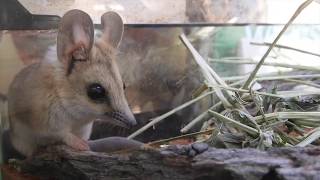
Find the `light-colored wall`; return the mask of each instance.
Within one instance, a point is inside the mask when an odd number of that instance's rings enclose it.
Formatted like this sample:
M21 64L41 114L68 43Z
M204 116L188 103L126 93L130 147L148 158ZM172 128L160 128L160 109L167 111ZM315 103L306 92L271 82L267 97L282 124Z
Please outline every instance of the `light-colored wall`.
M226 22L233 17L237 17L239 22L248 23L252 22L259 23L285 23L297 8L305 0L19 0L30 12L37 14L49 14L62 16L67 11L71 9L80 9L91 15L96 24L100 23L100 17L104 12L112 10L117 12L123 16L127 23L176 23L193 22L188 15L188 12L194 12L198 15L206 14L207 17L201 20L200 22L217 22L216 16L220 22ZM294 23L320 23L320 3L313 2L307 9ZM251 15L255 13L258 10L262 10L266 12L264 18L257 18ZM220 21L222 17L230 17Z
M10 34L5 32L1 34L0 35L1 36L0 41L0 93L5 94L7 93L9 85L12 80L17 72L23 67L23 64L19 57L17 53Z

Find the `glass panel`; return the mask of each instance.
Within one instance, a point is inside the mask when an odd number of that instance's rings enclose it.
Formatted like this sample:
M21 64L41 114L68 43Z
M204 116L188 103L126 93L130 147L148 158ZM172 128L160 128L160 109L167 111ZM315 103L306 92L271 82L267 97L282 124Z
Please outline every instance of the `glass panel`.
M202 76L188 51L180 41L179 37L180 33L186 33L191 42L204 58L208 60L220 76L225 78L238 75L245 75L252 71L253 65L219 63L216 61L235 60L259 60L268 47L260 44L271 43L280 30L281 26L232 26L224 27L215 26L202 28L197 27L139 28L127 28L118 55L118 63L127 87L126 91L130 105L135 113L150 112L154 117L161 112L165 112L190 99L193 93L202 83ZM26 65L41 61L44 57L49 47L54 45L57 31L52 29L51 31L1 31L0 52L0 93L6 94L9 84L17 72ZM320 66L319 54L320 40L320 25L293 25L281 38L278 44L288 46L315 53L316 55L309 55L291 50L274 48L266 62L275 63L299 64L316 67ZM207 102L180 113L186 121L198 113ZM258 72L263 73L275 72L289 69L265 66Z
M80 9L90 14L96 24L100 24L100 17L104 12L112 10L117 12L122 15L126 22L131 24L166 23L252 23L286 23L287 21L303 0L173 0L134 0L89 0L41 0L36 1L30 0L19 0L27 9L36 14L46 14L62 16L65 12L71 9ZM320 23L320 4L315 2L307 8L294 23L302 23L315 24Z
M244 64L257 62L266 51L268 43L272 42L283 26L253 26L212 26L202 27L195 25L184 26L183 23L285 23L302 1L298 0L218 0L164 0L160 1L140 0L135 1L125 0L96 0L92 1L78 0L44 0L38 1L20 0L34 14L56 14L62 16L67 10L77 8L88 12L97 24L99 24L100 15L109 10L117 11L122 15L127 23L137 24L142 23L181 23L181 26L161 27L154 25L154 27L127 27L118 54L118 63L126 88L127 99L138 120L146 122L151 118L166 112L191 99L195 93L203 83L202 75L189 52L181 42L179 38L180 34L185 33L193 45L223 79L227 80L234 79L248 75L255 66ZM44 31L0 31L0 131L8 124L4 124L2 116L7 112L4 108L9 85L17 73L25 66L42 61L50 48L54 48L56 42L57 30L48 30ZM303 65L304 69L311 68L320 72L320 24L320 4L314 3L308 7L295 22L281 38L278 44L287 48L274 48L265 63L279 63L295 65ZM181 125L188 122L204 110L211 106L210 98L202 101L167 118L172 126L162 129L157 126L157 137L165 138L179 132ZM263 66L259 71L259 75L263 74L292 70L288 68L269 66ZM156 139L151 135L156 133L151 133L143 140L148 141Z

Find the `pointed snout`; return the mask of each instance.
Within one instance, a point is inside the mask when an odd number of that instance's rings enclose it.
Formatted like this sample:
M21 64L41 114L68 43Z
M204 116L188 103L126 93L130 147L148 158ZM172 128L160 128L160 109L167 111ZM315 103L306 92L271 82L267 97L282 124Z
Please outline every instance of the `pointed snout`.
M117 122L117 121L126 125L128 129L129 128L130 128L136 125L137 123L137 122L133 114L130 109L127 111L121 111L117 110L119 111L108 112L104 114L108 116L112 118L110 119L113 119L113 121Z
M138 125L137 124L137 122L131 110L128 111L130 112L125 112L125 115L129 125L132 126Z
M131 127L132 127L138 124L132 112L124 95L124 93L122 97L123 98L114 98L114 101L112 101L112 106L114 110L114 113L118 114L120 117L115 119L121 120L124 123Z
M122 112L125 117L126 123L132 127L138 124L137 123L137 122L130 108L126 99L124 98L123 102L122 100L122 105L117 107L119 107L120 112Z

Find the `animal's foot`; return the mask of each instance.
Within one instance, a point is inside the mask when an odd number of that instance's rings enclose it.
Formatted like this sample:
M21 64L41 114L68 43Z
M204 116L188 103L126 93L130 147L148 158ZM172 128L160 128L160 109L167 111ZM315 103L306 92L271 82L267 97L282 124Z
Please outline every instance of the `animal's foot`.
M86 151L90 150L89 146L87 142L87 141L84 140L70 133L65 139L65 143L69 146L76 150L82 151Z

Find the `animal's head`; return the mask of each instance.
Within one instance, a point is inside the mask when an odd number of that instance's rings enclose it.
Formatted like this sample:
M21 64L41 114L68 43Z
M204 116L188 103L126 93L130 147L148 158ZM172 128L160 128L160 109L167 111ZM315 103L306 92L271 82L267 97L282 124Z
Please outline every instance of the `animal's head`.
M128 105L124 92L125 87L120 74L115 57L115 52L118 47L122 37L123 31L123 23L121 17L117 14L113 12L107 12L101 17L102 31L102 36L94 41L94 29L92 21L88 14L79 10L71 10L64 15L61 21L59 28L57 42L57 50L58 58L61 63L64 75L68 82L68 93L64 93L68 101L73 101L73 105L79 115L84 115L88 114L107 119L124 123L131 126L137 123Z

